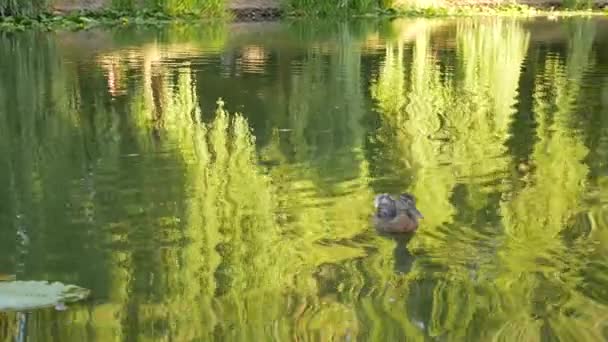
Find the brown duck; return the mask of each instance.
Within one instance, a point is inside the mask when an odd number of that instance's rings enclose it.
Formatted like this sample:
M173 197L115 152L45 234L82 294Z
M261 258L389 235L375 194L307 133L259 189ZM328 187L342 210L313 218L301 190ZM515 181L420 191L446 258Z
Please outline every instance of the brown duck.
M419 221L423 216L416 207L414 197L408 193L403 193L395 200L388 194L381 194L376 196L374 202L376 212L372 218L373 223L377 230L386 233L403 233L414 232L418 227Z

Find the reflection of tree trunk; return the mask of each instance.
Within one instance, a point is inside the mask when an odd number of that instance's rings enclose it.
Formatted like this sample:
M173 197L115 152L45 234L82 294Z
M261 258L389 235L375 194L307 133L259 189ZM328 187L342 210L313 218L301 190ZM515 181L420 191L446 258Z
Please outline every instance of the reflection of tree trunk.
M279 87L280 87L282 91L281 98L288 100L284 102L285 104L284 112L288 112L288 106L290 94L291 86L292 73L291 66L291 61L295 60L294 56L290 52L286 51L279 51L277 54L277 65L278 77L280 81Z
M507 144L511 155L515 156L516 160L521 161L529 159L534 149L535 121L533 113L533 104L534 80L539 71L539 67L545 61L541 61L542 52L539 50L539 46L533 46L528 49L526 54L527 60L523 64L524 68L522 72L518 85L519 93L518 104L516 105L518 109L513 116L513 121L511 126L513 131L519 133L516 135L512 135ZM525 139L521 139L522 136L529 137Z
M163 96L163 81L161 73L152 73L151 78L152 97L154 106L153 115L153 134L158 138L161 132L159 131L163 124L163 102L162 104Z
M15 191L17 187L13 165L16 159L13 156L12 147L18 144L13 140L9 134L11 127L8 116L4 114L0 116L0 146L0 152L5 158L6 163L1 166L5 168L7 176L6 182L8 189L9 200L2 204L4 209L8 213L14 217L14 222L15 232L9 231L9 229L0 232L0 239L6 240L15 239L14 242L18 237L19 225L17 225L19 216L19 211L21 208L18 195L21 193ZM4 272L16 274L15 261L15 256L18 249L17 244L8 244L12 247L8 250L4 248L0 260L2 267L0 271ZM6 93L6 89L0 86L0 92ZM1 108L0 113L11 106ZM1 328L2 318L0 315L0 330ZM0 98L0 101L6 101L5 98ZM9 267L14 268L9 272Z
M608 77L604 77L603 80L603 85L601 91L601 105L604 110L608 110Z
M22 208L22 202L19 197L19 193L17 190L16 181L12 172L11 173L9 186L15 214L14 219L14 225L16 228L16 237L17 245L16 251L17 253L15 271L16 276L22 276L25 272L27 254L29 254L29 239L27 225Z
M232 71L234 66L235 57L234 54L234 50L227 50L229 51L225 51L220 55L221 73L227 75L232 75Z
M18 334L16 340L18 342L26 342L27 340L27 333L28 313L20 312L17 315L19 324L18 329Z

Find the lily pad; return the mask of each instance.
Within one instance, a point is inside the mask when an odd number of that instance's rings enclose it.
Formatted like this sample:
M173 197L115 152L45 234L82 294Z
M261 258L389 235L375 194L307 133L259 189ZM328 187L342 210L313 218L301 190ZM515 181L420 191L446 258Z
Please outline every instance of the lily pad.
M90 294L90 290L74 285L68 285L57 282L50 283L46 281L8 281L6 282L0 282L0 311L20 311L37 309L49 307L61 307L66 303L70 303L86 299Z

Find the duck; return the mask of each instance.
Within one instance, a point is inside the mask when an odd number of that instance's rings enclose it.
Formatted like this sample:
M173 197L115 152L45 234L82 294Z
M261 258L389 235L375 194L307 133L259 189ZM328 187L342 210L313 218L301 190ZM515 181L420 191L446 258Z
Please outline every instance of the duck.
M375 196L374 204L376 211L372 218L373 224L378 231L386 233L410 233L416 231L419 225L419 220L425 218L416 207L415 199L413 195L409 193L401 193L398 198L394 199L391 195L384 193Z

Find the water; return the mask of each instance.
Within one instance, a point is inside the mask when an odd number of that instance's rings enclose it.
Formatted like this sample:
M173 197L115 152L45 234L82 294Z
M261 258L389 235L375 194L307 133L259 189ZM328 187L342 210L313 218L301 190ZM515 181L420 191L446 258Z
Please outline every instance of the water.
M608 20L579 18L554 21L480 18L451 20L358 21L349 23L295 22L280 24L203 25L199 27L131 28L77 32L0 34L0 272L24 279L60 281L90 288L94 297L65 311L43 310L29 314L26 329L33 341L208 341L213 340L466 341L601 341L608 337ZM418 232L410 236L381 236L367 223L375 193L412 191L425 218ZM0 313L0 340L11 340L18 334L21 315Z

